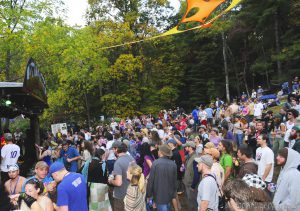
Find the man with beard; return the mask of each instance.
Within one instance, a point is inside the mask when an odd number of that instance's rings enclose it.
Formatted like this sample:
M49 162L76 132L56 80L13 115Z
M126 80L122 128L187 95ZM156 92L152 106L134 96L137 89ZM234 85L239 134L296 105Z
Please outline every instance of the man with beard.
M183 178L183 182L185 186L185 190L188 203L188 210L191 211L197 210L197 189L200 179L200 175L198 171L197 164L198 163L194 160L197 156L196 151L196 145L195 143L191 141L187 141L184 147L185 150L188 154L185 161L185 173Z
M276 159L278 165L282 167L282 168L277 181L277 189L274 196L273 203L277 211L278 210L286 210L295 211L300 210L300 200L299 193L300 185L299 180L300 176L300 172L297 168L300 163L300 155L293 149L284 148L278 151L278 155Z
M293 140L294 144L293 143L292 149L298 152L299 154L300 152L300 126L298 125L296 126L294 126L291 131L291 133L289 139L292 140Z
M287 115L288 121L286 123L286 132L284 138L284 143L285 147L288 147L290 143L289 137L292 129L295 125L295 121L299 114L297 110L293 109L289 109L288 111L287 109Z
M260 176L264 182L269 183L272 181L274 169L274 154L272 150L267 146L267 134L260 134L257 138L257 143L260 147L256 149L256 160L258 167L258 176Z
M113 173L113 178L110 177L107 182L114 187L113 194L113 201L112 205L114 211L117 210L124 210L124 200L129 183L127 179L127 171L130 163L134 161L134 160L131 156L127 154L127 148L126 144L119 141L115 141L112 145L112 149L117 159L114 164Z
M19 175L19 166L16 164L9 166L8 171L8 175L10 179L7 181L6 181L4 185L5 189L9 194L10 195L12 195L20 193L22 191L22 187L26 179L26 178L23 177Z
M197 163L198 170L202 175L202 179L198 187L198 196L197 194L198 209L199 211L214 210L218 210L219 199L218 196L218 187L217 182L215 177L211 172L211 168L213 165L213 158L209 155L204 155L202 156L194 159Z

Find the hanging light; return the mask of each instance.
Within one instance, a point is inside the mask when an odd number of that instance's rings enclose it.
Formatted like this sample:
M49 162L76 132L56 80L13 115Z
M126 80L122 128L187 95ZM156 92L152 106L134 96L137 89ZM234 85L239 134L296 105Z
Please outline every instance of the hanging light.
M10 106L12 102L10 100L6 100L5 103L6 106Z
M12 103L10 99L10 95L7 95L7 99L5 100L5 104L6 106L10 106Z

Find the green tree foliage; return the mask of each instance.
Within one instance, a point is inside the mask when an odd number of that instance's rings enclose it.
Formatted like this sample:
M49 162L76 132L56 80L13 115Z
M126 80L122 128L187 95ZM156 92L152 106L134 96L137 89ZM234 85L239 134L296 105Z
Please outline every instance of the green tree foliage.
M207 103L217 97L225 98L225 79L223 53L224 45L227 58L230 93L232 97L238 96L242 91L248 91L262 84L265 89L276 87L299 72L300 31L300 3L296 0L244 0L241 5L214 23L212 27L116 48L107 49L103 48L153 36L174 27L183 15L186 6L184 1L177 15L166 0L88 0L89 6L86 14L87 26L80 28L67 26L61 18L54 17L53 13L59 13L63 17L62 0L38 0L0 1L0 80L16 80L23 77L24 68L29 57L33 57L37 62L47 81L49 109L44 112L42 120L47 124L64 121L89 125L98 120L100 115L125 117L146 113L156 114L159 110L180 106L188 110L201 103ZM224 9L223 4L212 16ZM227 46L221 38L223 33Z

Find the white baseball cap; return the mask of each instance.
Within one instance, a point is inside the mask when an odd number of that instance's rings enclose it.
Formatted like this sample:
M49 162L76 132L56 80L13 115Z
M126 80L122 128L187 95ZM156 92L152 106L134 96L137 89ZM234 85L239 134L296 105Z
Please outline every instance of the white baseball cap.
M19 170L19 166L16 164L12 165L11 164L8 168L8 172L13 171Z

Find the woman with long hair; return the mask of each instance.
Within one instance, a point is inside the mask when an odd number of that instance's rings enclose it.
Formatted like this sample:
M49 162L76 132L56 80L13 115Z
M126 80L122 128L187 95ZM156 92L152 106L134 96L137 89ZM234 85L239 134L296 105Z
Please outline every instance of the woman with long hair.
M43 183L39 181L35 178L33 178L26 182L25 189L25 193L29 196L35 199L43 211L54 211L54 207L52 202L48 197L43 195L44 187ZM22 203L21 205L21 210L24 210L24 208L22 208Z
M149 175L152 164L155 159L155 158L151 152L150 147L151 146L147 143L143 143L141 146L140 157L138 162L139 166L141 166L142 167L144 176L147 177Z
M145 211L146 209L146 198L145 200L146 193L146 189L145 178L141 167L135 164L131 164L133 165L129 165L127 172L127 178L130 182L130 183L127 189L126 195L124 199L125 211Z
M231 175L233 171L233 160L232 153L233 149L232 148L232 144L230 140L223 140L219 143L218 148L219 152L220 150L221 155L220 160L220 164L223 168L225 173L225 177L224 180L225 181L230 178Z
M83 150L81 158L82 162L81 166L84 166L85 162L91 159L91 158L94 153L94 147L92 143L93 142L87 141L83 141L85 142L82 142L81 146Z
M217 128L212 128L212 130L210 132L209 137L209 141L213 143L215 146L216 148L221 140L221 137L219 137L219 132Z
M39 152L39 160L45 161L48 165L49 167L52 163L52 158L56 158L58 157L55 152L56 152L56 151L52 149L49 142L47 141L46 140L43 144L43 147L40 147L38 148Z
M106 163L103 159L105 156L105 151L100 148L95 151L95 152L91 159L91 160L86 161L81 173L84 177L87 183L87 199L89 203L90 209L91 211L91 207L95 203L104 210L110 210L111 206L108 199L108 189L107 185L108 177L108 171Z
M86 161L82 171L83 177L84 175L87 180L87 182L100 183L108 184L107 183L108 175L106 163L103 159L104 155L105 157L105 151L102 149L100 148L96 150L94 154L89 161Z
M150 132L150 143L154 144L155 145L160 145L162 144L161 139L157 131L154 130ZM162 137L163 135L163 129L162 131Z

